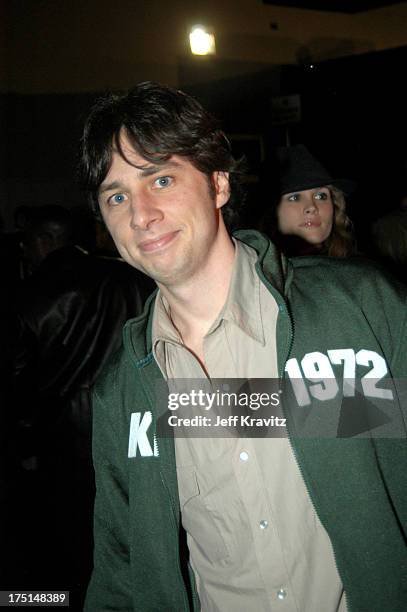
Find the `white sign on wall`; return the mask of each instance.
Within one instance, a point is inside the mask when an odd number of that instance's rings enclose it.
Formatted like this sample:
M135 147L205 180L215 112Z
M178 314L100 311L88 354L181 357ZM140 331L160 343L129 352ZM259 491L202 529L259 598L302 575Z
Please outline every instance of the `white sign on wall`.
M294 95L278 96L271 97L272 123L274 125L284 125L301 122L301 99L299 94L292 94Z

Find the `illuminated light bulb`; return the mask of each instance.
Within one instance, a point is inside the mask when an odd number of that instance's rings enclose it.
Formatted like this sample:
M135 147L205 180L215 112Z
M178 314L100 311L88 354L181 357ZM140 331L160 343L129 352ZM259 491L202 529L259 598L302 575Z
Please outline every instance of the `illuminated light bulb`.
M203 26L194 26L190 33L189 38L190 42L191 52L196 55L204 55L215 54L216 50L215 45L215 38L213 34L207 32Z

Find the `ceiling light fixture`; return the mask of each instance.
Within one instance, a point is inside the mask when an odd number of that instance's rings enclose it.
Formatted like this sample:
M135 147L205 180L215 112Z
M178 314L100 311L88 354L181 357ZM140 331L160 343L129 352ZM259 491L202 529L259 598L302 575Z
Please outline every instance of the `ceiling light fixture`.
M207 55L213 55L216 53L215 40L214 34L208 31L208 29L201 25L195 25L191 30L189 36L191 51L193 54L202 56Z

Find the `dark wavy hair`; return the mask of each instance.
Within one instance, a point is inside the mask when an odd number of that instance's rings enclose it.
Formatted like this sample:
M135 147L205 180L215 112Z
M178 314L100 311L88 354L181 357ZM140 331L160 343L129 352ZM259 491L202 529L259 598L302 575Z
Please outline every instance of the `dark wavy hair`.
M197 169L207 176L212 189L211 174L216 171L228 172L231 192L229 201L222 209L225 222L230 230L237 224L239 209L243 204L244 196L241 181L244 171L244 160L235 160L232 155L230 143L220 128L217 119L204 109L199 102L189 95L169 87L152 82L143 82L123 94L110 93L98 100L92 108L85 122L81 145L81 156L79 164L79 179L82 186L88 193L92 210L99 216L98 191L111 166L113 148L127 161L120 143L120 135L123 131L137 153L150 163L159 164L164 163L173 155L184 157Z

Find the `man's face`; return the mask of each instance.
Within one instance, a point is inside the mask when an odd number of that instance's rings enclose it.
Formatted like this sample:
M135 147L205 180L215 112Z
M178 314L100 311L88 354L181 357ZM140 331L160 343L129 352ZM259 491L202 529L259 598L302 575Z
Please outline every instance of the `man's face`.
M129 163L115 150L112 156L112 164L99 190L99 204L103 218L123 259L133 266L155 279L159 283L169 286L188 282L198 275L204 273L206 266L210 271L210 260L221 251L219 247L226 232L219 210L229 199L229 184L227 174L214 172L210 186L207 176L198 170L185 158L174 155L165 163L157 165L148 162L134 151L127 139L122 135L121 142L123 151Z

